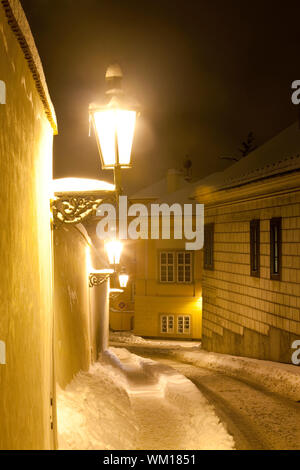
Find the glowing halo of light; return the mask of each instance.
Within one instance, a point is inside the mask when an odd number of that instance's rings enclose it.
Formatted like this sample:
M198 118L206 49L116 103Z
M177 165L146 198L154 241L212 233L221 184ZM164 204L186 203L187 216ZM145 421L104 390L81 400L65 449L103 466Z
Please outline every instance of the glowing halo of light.
M52 180L52 191L55 195L56 193L79 192L86 192L109 191L114 191L115 187L114 185L105 181L95 179L81 178L75 178L61 178Z
M115 239L110 239L104 242L106 243L104 244L106 253L107 253L109 262L112 265L116 265L120 263L121 253L122 255L123 246L122 244L119 240Z

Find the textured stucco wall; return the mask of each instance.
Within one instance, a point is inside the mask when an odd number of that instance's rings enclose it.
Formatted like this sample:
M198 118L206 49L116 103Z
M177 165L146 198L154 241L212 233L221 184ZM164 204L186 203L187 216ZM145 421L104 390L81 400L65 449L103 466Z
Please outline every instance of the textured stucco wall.
M109 334L109 295L110 281L108 280L101 285L90 289L90 317L91 345L92 361L96 361L98 358L100 353L102 353L108 348Z
M51 362L51 334L52 316L51 293L51 239L49 201L49 186L52 176L52 148L53 132L47 119L31 73L19 44L7 23L2 4L0 4L0 79L6 83L6 105L0 105L0 190L1 207L0 252L1 263L0 272L0 340L6 342L6 365L0 365L0 449L46 449L52 446L52 433L50 427Z
M108 331L108 321L109 313L108 308L107 283L97 287L89 287L89 274L92 267L102 268L101 259L98 259L99 266L93 266L93 259L97 258L97 254L84 227L80 226L65 226L54 230L54 276L55 346L56 379L59 386L64 388L80 370L88 370L91 362L97 360L100 351L107 341L104 333Z
M81 232L74 227L70 226L54 230L54 295L55 317L55 346L56 380L60 387L64 388L80 370L88 370L91 358L90 343L90 305L88 280L89 262L89 246Z

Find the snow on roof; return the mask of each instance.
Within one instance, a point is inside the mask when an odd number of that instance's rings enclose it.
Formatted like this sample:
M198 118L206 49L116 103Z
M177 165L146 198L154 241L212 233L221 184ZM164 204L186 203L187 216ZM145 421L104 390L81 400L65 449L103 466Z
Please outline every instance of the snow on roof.
M163 178L153 184L143 188L139 191L130 197L133 199L137 199L150 198L156 199L166 192L167 184L166 178Z
M57 134L57 123L54 108L49 93L45 78L41 61L25 14L19 0L0 0L0 3L4 10L10 27L17 39L23 52L36 85L37 90L44 106L45 112L52 127L55 134Z
M167 198L170 196L172 199L172 195L186 188L188 193L191 191L192 185L184 179L183 175L178 172L180 189L174 192L170 193L168 191L168 178L167 176L158 181L153 184L146 187L142 189L133 195L132 194L131 199L150 199L159 200ZM171 171L173 170L168 170Z
M134 195L132 199L152 198L169 204L176 203L186 204L191 203L196 191L214 191L238 186L269 177L296 170L300 170L300 134L299 123L297 122L281 132L251 153L248 156L233 164L223 171L213 173L193 183L184 182L183 187L172 193L167 193L167 179L165 178L143 189Z
M191 204L196 202L193 200L192 196L198 185L198 181L194 183L189 183L185 187L178 190L172 193L162 195L158 200L162 203L166 203L170 205L175 203L184 204Z
M199 189L219 190L238 186L291 171L300 170L300 131L298 123L294 123L248 155L221 172L214 173L199 181L195 186Z

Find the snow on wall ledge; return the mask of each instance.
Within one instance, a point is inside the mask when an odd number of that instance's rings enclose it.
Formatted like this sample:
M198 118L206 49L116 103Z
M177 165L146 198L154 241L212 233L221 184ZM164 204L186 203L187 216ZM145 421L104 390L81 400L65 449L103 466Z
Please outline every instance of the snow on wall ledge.
M5 12L9 25L16 37L23 51L37 89L44 107L46 114L53 129L54 134L57 134L57 123L55 111L50 97L43 69L41 61L26 17L23 9L19 1L20 0L0 0L0 2Z

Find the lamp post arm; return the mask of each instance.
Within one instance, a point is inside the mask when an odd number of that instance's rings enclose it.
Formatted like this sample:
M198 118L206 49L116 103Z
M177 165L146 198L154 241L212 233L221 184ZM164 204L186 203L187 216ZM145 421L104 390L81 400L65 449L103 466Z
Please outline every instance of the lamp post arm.
M122 178L121 169L120 165L116 165L114 168L114 177L115 193L117 208L118 206L119 200L119 196L122 195Z
M101 285L105 282L109 280L111 276L110 274L103 275L103 274L94 273L90 273L89 278L89 287L97 287Z

